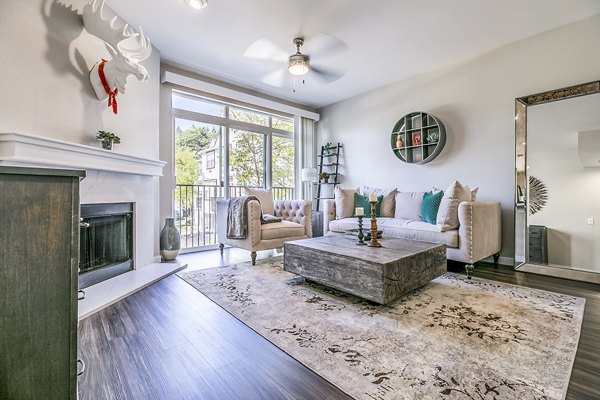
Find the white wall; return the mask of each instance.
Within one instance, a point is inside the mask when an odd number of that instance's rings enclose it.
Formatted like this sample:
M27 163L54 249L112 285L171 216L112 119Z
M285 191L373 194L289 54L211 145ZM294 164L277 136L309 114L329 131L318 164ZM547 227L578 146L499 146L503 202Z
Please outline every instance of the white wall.
M500 201L502 205L503 257L514 257L513 205L514 191L514 99L525 95L599 79L600 75L600 52L596 51L600 33L600 15L503 47L476 59L442 71L437 71L381 88L360 96L323 108L319 125L319 138L321 142L342 142L344 146L343 186L370 185L384 187L397 187L402 190L425 190L433 186L445 188L455 179L471 186L479 186L478 199ZM423 111L436 115L445 123L448 137L445 148L437 159L426 165L408 165L396 158L390 147L390 133L395 123L404 115L413 111Z
M100 146L95 136L98 130L106 130L114 132L121 137L122 143L115 146L115 152L155 159L159 158L159 81L160 55L157 50L142 64L148 69L150 80L143 83L132 77L128 80L125 94L118 94L119 113L115 116L105 103L97 99L89 82L88 72L96 62L109 56L101 41L84 31L80 13L84 0L8 0L1 0L0 8L0 130L24 132L87 145ZM144 248L136 250L145 252L143 264L158 254L158 234L161 223L158 217L158 178L144 178L134 177L132 187L140 187L138 181L143 181L144 192L148 199L140 206L146 213L143 229L138 229L147 243ZM101 185L106 181L123 182L128 175L91 171L82 185L82 199L90 201L106 197Z

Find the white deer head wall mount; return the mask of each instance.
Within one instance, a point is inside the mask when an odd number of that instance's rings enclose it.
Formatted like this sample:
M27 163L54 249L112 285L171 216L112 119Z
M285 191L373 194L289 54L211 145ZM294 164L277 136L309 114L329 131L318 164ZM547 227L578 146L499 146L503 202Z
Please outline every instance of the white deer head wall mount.
M141 81L147 81L149 72L140 63L151 55L152 49L150 40L144 36L140 26L139 34L128 24L105 5L105 0L91 0L83 8L83 22L87 32L103 40L112 58L108 61L103 59L94 65L90 73L90 81L99 100L104 101L108 100L108 106L113 108L113 113L117 114L117 104L116 97L119 93L124 94L127 79L131 74Z

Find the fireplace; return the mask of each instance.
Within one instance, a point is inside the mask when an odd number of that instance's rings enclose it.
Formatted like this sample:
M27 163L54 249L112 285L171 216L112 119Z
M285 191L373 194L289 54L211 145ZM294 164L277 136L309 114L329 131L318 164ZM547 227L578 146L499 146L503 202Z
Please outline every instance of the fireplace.
M81 204L80 242L79 279L79 288L82 289L126 272L133 269L133 222L134 218L133 203L106 203L102 204Z

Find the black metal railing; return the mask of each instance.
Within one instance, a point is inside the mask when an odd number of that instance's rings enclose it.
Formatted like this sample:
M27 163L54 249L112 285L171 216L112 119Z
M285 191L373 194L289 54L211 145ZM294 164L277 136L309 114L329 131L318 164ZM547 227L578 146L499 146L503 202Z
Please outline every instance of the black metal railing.
M216 199L224 197L224 187L213 185L177 184L174 211L175 222L180 232L182 249L213 245L217 243L216 234ZM295 198L294 188L288 187L272 187L274 200L291 200ZM245 186L229 186L229 197L239 197L243 195Z

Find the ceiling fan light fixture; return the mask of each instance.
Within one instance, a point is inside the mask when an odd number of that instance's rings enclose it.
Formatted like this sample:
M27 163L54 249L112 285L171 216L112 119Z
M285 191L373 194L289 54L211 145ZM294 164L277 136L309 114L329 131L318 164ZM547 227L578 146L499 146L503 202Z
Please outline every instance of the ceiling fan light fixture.
M308 56L302 54L296 53L298 54L291 55L288 60L288 70L292 75L299 76L305 75L309 70L310 62Z
M198 10L206 7L208 3L208 0L185 0L188 5L193 8Z

